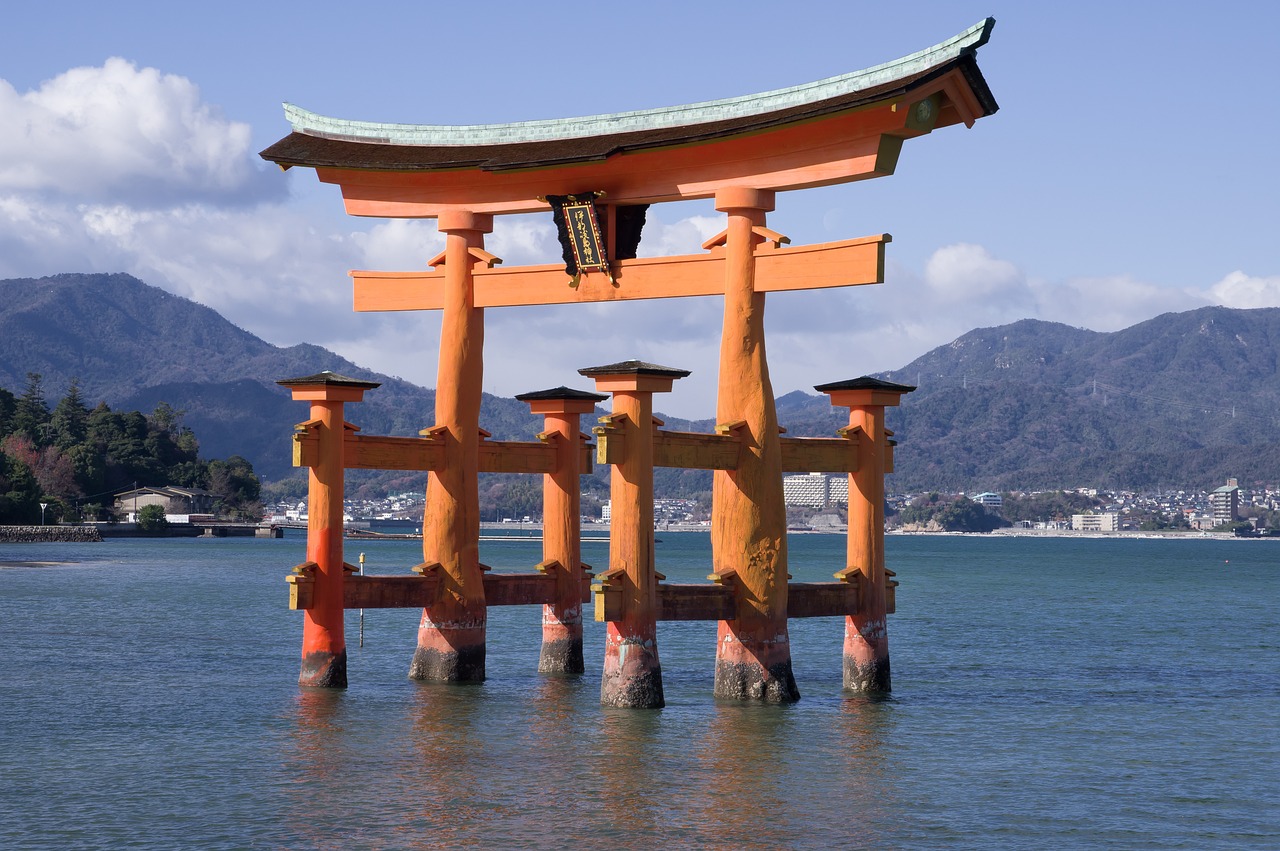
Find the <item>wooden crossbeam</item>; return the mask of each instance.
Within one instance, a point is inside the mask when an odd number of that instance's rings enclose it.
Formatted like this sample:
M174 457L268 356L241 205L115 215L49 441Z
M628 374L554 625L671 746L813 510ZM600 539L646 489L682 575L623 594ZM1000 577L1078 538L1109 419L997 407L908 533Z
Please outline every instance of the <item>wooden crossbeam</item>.
M343 581L343 606L347 609L423 608L435 602L439 579L435 571L426 571L423 575L377 576L346 575ZM547 604L555 602L556 576L549 573L488 573L483 576L486 606ZM287 577L290 587L290 609L302 610L314 607L314 578L305 574L294 574ZM581 602L590 603L589 587L584 576Z
M782 458L782 468L784 472L801 472L852 473L858 470L859 431L845 438L780 438Z
M473 270L475 308L579 303L693 296L723 295L726 276L724 251L716 250L708 254L622 260L612 264L613 280L602 274L583 274L577 287L571 287L561 264L507 268L479 266ZM755 251L755 291L763 292L813 289L883 283L885 246L892 238L887 233L857 239L803 246L775 247L773 242L762 243ZM355 311L442 310L445 299L445 272L442 268L429 272L397 272L353 271Z
M438 436L412 437L375 436L347 433L344 445L344 466L348 469L369 469L426 471L440 469L444 462L443 445ZM483 472L506 473L550 473L555 471L557 451L554 445L544 442L497 441L481 440L479 447L479 470ZM305 422L294 435L294 467L314 467L319 461L318 434ZM595 447L584 443L580 449L579 470L585 473L591 473Z
M660 467L695 469L737 469L741 444L736 435L728 434L708 434L666 431L660 430L655 432L653 445L654 465Z
M735 590L732 584L680 584L658 583L656 621L733 620L736 616ZM833 617L858 614L860 600L858 582L838 582L806 583L790 582L788 586L787 618ZM618 585L598 581L593 590L596 595L596 621L620 620L622 616L622 588Z

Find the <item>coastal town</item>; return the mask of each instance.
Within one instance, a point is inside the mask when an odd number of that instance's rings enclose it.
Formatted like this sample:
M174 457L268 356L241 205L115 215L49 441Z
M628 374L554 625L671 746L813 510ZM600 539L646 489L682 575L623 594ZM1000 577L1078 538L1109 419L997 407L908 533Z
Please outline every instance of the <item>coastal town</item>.
M1241 487L1236 479L1230 479L1214 490L1175 488L1150 493L1082 488L1038 492L927 494L889 493L886 498L886 529L892 532L1021 531L1051 533L1219 532L1239 535L1266 535L1280 526L1280 485ZM847 477L818 474L785 477L784 482L789 531L844 533L847 528ZM349 528L420 533L424 500L422 492L406 492L382 498L344 500L344 515ZM655 498L654 505L655 528L696 530L711 525L707 501L693 498ZM919 504L939 506L932 516L939 517L945 507L972 506L971 513L995 521L991 528L950 528L940 520L912 521L912 506ZM286 526L306 523L306 502L280 502L268 507L264 522ZM540 526L542 517L536 514L496 514L488 515L486 526L518 530ZM609 501L600 502L598 511L581 516L584 526L607 526L612 518Z

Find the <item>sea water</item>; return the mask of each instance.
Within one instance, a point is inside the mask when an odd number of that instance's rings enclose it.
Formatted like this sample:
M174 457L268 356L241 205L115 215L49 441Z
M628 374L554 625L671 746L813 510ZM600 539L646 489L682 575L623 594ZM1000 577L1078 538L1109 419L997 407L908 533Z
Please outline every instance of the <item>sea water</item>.
M607 709L599 704L603 625L586 624L586 676L538 675L541 610L528 606L490 609L486 682L465 687L407 680L419 612L367 610L361 647L358 612L347 613L350 688L342 692L298 688L301 613L288 611L284 575L305 556L305 539L111 540L101 544L0 546L0 838L0 848L673 848L1040 847L1188 848L1280 847L1280 541L891 536L886 557L901 583L890 625L893 696L873 700L841 693L842 618L792 620L790 632L800 703L780 708L713 700L714 623L660 623L659 648L667 706L661 710ZM657 568L671 581L706 581L710 548L706 533L658 531ZM843 537L804 534L790 539L791 574L799 581L823 581L845 565ZM364 552L368 573L404 573L421 558L414 541L348 541L347 561ZM529 570L541 557L537 541L484 541L481 559L498 570ZM608 543L588 541L582 557L599 571L608 565Z

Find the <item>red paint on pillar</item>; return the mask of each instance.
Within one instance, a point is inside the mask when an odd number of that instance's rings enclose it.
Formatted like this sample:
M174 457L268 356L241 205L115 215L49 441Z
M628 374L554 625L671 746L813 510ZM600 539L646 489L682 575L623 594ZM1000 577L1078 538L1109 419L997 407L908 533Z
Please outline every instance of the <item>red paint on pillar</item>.
M902 394L915 388L869 378L817 386L817 391L830 393L832 405L850 408L849 429L859 429L858 471L849 475L849 512L846 581L858 581L860 602L858 614L847 616L843 652L843 685L848 690L862 693L891 692L890 660L887 627L887 596L884 551L884 484L889 445L885 427L885 407L898 404Z
M617 572L622 594L621 618L607 622L604 668L602 673L601 700L605 706L659 708L665 705L656 633L657 587L654 552L653 477L653 393L669 391L675 378L686 376L689 372L630 361L620 364L581 370L582 374L595 379L598 390L612 393L614 425L622 428L623 456L614 463L611 480L610 572Z
M299 683L306 686L340 688L347 687L347 663L344 630L344 562L343 539L344 451L344 401L361 401L365 390L380 386L374 382L363 382L328 373L277 382L291 389L294 400L311 401L309 425L314 428L317 444L315 463L309 467L307 560L315 564L314 603L304 613L302 660Z
M582 641L582 606L585 574L581 564L580 484L582 449L580 415L593 412L596 404L607 396L560 387L553 390L518 395L516 399L529 403L532 413L544 415L544 431L539 437L556 446L556 469L543 478L543 563L555 563L556 601L543 607L543 636L539 662L539 672L580 674L585 671Z
M426 564L440 564L437 600L423 611L409 677L420 680L478 682L485 678L485 647L487 614L479 556L479 418L482 390L483 310L474 306L472 265L478 261L472 250L483 247L483 234L492 230L492 216L455 211L439 216L439 229L447 235L444 258L446 295L442 319L436 399L436 427L444 446L445 465L428 473L423 529L423 557Z
M774 207L774 193L744 187L717 191L716 208L727 213L725 298L717 402L717 423L734 425L744 447L735 470L716 470L713 481L712 538L714 572L735 571L736 619L718 623L714 694L718 697L785 704L800 699L792 669L787 620L787 541L779 430L765 352L764 325L765 294L755 291L755 246L760 240L754 229L765 225L765 213Z

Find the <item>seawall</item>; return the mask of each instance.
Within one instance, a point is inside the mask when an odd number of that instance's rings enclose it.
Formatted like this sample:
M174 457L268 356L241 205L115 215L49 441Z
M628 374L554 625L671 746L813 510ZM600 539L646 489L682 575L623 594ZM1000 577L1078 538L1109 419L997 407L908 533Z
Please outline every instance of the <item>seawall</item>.
M91 526L73 526L45 525L43 526L0 526L0 543L58 543L99 542L103 540L97 529Z

